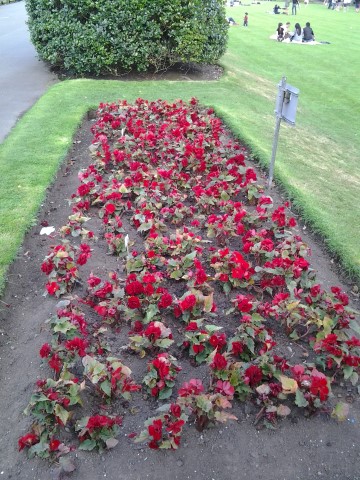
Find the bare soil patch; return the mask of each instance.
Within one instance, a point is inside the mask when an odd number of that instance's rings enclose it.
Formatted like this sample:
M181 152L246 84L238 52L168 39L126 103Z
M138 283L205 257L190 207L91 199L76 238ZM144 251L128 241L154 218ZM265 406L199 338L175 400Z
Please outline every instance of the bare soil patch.
M130 432L142 430L144 419L155 414L157 402L144 402L142 398L134 396L133 406L140 411L135 415L130 414L122 403L117 404L118 413L124 415L124 423L117 447L101 456L96 453L78 452L76 456L77 469L71 476L77 480L94 480L105 478L113 480L174 479L180 480L192 478L222 480L238 478L277 480L309 480L323 478L329 480L360 480L360 403L352 388L344 386L335 392L335 400L342 399L352 403L347 421L340 424L321 413L309 419L296 412L280 423L277 431L257 430L253 424L257 409L252 403L234 404L238 421L198 433L195 429L186 428L181 448L177 451L151 451L141 445L136 445L127 436ZM67 200L79 185L77 175L78 171L90 163L88 147L92 138L90 131L92 120L85 119L74 140L74 144L49 191L38 217L38 222L28 233L9 274L7 288L0 304L0 369L2 384L0 395L0 479L47 480L59 477L56 465L50 466L46 461L30 460L17 450L17 439L29 430L29 419L21 413L28 403L36 379L48 376L47 368L40 360L38 353L42 344L49 340L47 321L55 312L56 299L43 296L45 278L39 267L55 240L39 234L44 221L58 229L66 223L70 210ZM302 225L297 230L313 250L312 264L323 287L339 285L352 296L347 285L336 275L336 266L322 249L306 233ZM95 245L91 264L86 265L87 273L93 272L103 278L110 269L118 268L117 260L108 256L105 262L97 262L96 249L101 247ZM144 372L144 361L126 352L123 357L125 363L131 366L134 378L140 382ZM191 363L179 375L178 384L194 375ZM283 348L290 349L297 356L296 345L288 344L284 338ZM205 373L201 367L196 367L196 377L205 380ZM273 191L272 195L280 203L281 197Z
M106 75L98 77L92 77L97 79L110 80L135 81L149 81L153 80L158 81L164 80L175 81L202 81L219 80L223 73L223 69L219 65L213 64L180 63L179 63L177 63L167 68L159 71L151 70L144 72L138 72L134 71L126 72L119 72L117 76L111 75ZM60 71L57 69L53 69L60 79L64 79L73 78L69 72Z

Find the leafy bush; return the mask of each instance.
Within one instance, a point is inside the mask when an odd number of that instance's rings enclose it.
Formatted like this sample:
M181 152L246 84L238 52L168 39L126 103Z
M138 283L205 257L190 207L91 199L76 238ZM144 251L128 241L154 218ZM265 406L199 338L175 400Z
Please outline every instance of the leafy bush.
M144 71L151 69L159 70L177 62L211 63L219 59L226 49L228 24L225 20L225 9L223 0L130 0L35 0L27 0L28 21L31 37L40 57L51 64L76 75L118 73L131 70Z

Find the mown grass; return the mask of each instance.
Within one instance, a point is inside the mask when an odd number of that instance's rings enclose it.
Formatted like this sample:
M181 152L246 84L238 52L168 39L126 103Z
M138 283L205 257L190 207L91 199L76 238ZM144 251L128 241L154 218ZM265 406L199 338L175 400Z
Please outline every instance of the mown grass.
M246 142L260 163L266 167L270 158L274 128L274 108L277 85L284 73L289 83L301 89L296 128L282 124L275 171L276 177L293 199L293 203L301 210L304 218L321 235L331 252L339 258L345 272L360 282L360 251L359 244L360 208L359 139L356 113L359 109L356 78L356 68L360 43L358 24L360 17L352 9L346 13L330 11L320 4L301 8L297 16L276 16L265 13L273 8L274 2L266 2L261 5L228 8L229 13L240 23L245 10L249 13L249 28L239 26L230 28L228 53L220 60L226 72L220 81L201 82L191 81L184 82L156 81L129 82L97 80L70 80L54 85L21 119L0 148L1 187L0 192L0 286L3 287L8 266L14 258L25 233L34 220L45 194L69 148L74 134L86 111L102 102L125 98L132 101L139 97L154 99L161 98L170 100L195 96L205 105L211 105L230 127L236 136ZM269 40L278 21L296 20L303 24L307 21L311 22L318 40L330 41L330 45L317 46L284 44Z
M289 82L300 89L299 105L296 128L281 127L280 141L276 169L277 177L294 198L294 202L302 211L304 216L323 237L330 250L340 257L346 270L360 278L360 260L359 232L360 224L360 190L359 155L360 139L356 122L360 104L359 98L353 87L356 83L357 52L360 42L358 25L359 15L355 13L353 6L346 12L329 10L322 5L301 6L297 16L271 15L264 13L274 5L270 2L258 6L231 8L231 15L240 20L245 9L249 12L249 29L233 26L230 41L230 48L233 57L237 46L239 50L235 61L229 56L224 57L223 64L234 71L240 80L248 77L249 87L244 81L242 87L247 91L258 89L263 100L258 108L262 112L268 112L269 83L271 88L285 74ZM290 21L293 27L297 20L303 27L306 21L310 21L318 41L327 41L331 44L314 46L286 44L264 40L264 35L272 35L279 21ZM267 163L272 132L266 118L262 127L258 124L253 128L251 114L247 115L241 112L242 118L249 127L251 135L261 132L256 139L252 136L251 141L260 152L260 162Z

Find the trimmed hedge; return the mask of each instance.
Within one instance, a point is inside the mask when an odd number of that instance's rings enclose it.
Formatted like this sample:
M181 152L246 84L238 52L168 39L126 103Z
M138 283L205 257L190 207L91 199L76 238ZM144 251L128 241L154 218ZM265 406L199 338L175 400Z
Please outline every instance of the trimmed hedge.
M32 41L40 57L51 64L75 75L88 75L117 74L129 70L145 71L151 69L160 70L177 62L213 63L221 57L226 49L228 25L225 19L225 6L223 0L194 0L190 1L178 0L27 0L28 23Z

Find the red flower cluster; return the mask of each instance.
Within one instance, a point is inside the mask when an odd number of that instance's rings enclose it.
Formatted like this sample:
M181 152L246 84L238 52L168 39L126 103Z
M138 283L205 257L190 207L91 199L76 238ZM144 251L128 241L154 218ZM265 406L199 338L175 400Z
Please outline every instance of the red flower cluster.
M196 305L197 301L196 296L192 294L189 294L180 302L179 303L180 308L182 312L189 310L193 310L191 309Z
M202 383L201 380L197 379L192 379L188 382L184 382L181 388L179 389L178 394L181 397L185 397L191 395L198 395L205 391Z
M252 387L253 387L259 384L262 380L263 375L262 371L259 367L255 365L252 365L246 369L244 373L245 377L245 381Z
M114 418L103 415L94 415L96 416L89 417L86 427L89 431L90 433L94 430L96 429L109 428L113 427L115 425L122 425L122 417L118 416Z
M18 441L18 443L19 451L23 450L26 447L30 447L35 444L39 442L39 437L36 435L32 433L27 433L27 434L21 437Z
M213 370L222 370L226 369L228 363L225 357L222 355L218 353L216 353L210 366Z

